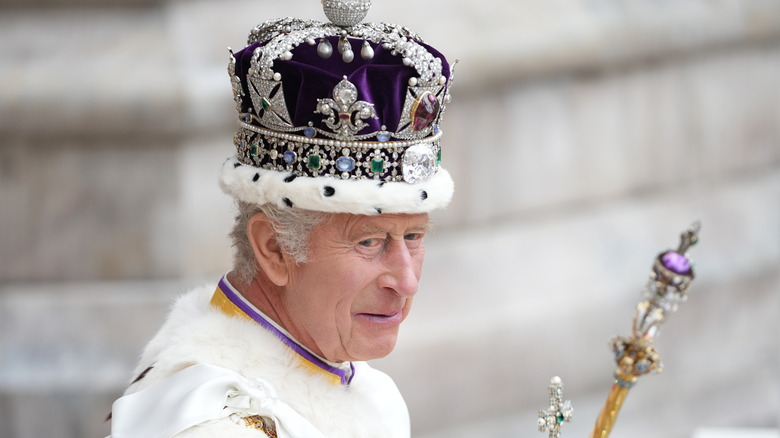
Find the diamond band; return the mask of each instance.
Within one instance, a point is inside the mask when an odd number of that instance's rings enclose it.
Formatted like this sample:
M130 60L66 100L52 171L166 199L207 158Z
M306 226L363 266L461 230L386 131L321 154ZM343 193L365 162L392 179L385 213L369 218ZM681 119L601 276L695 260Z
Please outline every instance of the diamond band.
M405 181L411 183L427 181L439 170L440 152L439 140L442 134L441 130L431 137L419 140L382 142L348 141L309 137L272 131L240 121L240 128L234 137L238 159L243 164L266 169L289 172L297 176L317 177L322 176L330 176L342 179L370 179L391 182Z

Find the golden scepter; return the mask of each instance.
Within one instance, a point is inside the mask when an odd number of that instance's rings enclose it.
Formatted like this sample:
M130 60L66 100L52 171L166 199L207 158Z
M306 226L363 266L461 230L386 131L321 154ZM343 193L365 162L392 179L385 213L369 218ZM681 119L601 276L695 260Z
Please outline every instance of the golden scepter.
M590 438L607 438L611 432L623 403L628 393L640 376L653 372L662 372L662 363L653 345L654 339L667 316L676 311L681 303L688 299L686 294L695 275L692 263L686 254L687 250L698 242L700 223L696 222L681 234L681 240L678 249L665 251L659 254L654 261L650 277L642 292L643 300L637 304L636 310L633 320L632 335L627 338L616 336L611 342L617 365L614 375L615 379L604 406L597 420ZM560 438L560 426L565 421L571 421L573 410L569 401L562 402L562 392L563 386L560 378L554 376L549 387L550 397L550 407L545 410L540 410L538 424L540 432L548 431L550 438Z

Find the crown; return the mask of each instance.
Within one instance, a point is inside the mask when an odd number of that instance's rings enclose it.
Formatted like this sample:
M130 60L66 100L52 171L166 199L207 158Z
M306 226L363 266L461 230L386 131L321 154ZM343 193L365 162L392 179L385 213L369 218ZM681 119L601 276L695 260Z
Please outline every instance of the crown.
M234 137L236 158L224 166L222 188L240 199L255 203L274 202L283 205L319 210L372 214L384 211L407 212L427 211L445 206L451 198L453 182L441 166L440 121L450 99L451 69L443 55L406 27L385 23L360 23L371 5L369 0L321 0L329 22L287 18L268 21L251 29L246 48L234 53L231 49L228 70L239 119L239 128ZM411 198L399 203L398 197L408 190Z

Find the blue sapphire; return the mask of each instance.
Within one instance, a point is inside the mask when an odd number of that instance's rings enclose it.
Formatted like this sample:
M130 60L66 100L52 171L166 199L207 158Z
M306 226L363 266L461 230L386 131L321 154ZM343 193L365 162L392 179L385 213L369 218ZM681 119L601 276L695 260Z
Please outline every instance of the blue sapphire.
M283 155L284 162L288 164L292 164L296 161L297 157L296 153L292 151L285 151Z
M310 138L315 136L316 132L314 128L312 127L306 127L303 132L305 136Z
M355 163L354 159L350 157L342 156L336 160L336 168L340 171L345 172L352 171L355 167Z
M377 140L380 142L386 142L390 140L391 136L392 135L388 132L384 131L377 133Z

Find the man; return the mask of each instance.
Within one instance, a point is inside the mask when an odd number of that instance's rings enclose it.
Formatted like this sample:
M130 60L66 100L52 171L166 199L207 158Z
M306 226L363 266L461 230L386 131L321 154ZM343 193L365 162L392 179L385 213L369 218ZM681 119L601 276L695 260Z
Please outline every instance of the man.
M236 249L235 267L214 286L192 291L179 299L158 335L146 346L127 394L113 404L112 438L279 437L409 437L409 418L406 406L391 378L364 363L390 354L417 289L424 257L423 239L430 226L427 213L450 203L453 181L439 163L441 155L439 121L449 96L450 68L443 56L407 29L389 24L360 24L368 5L358 2L324 2L331 23L286 19L267 22L250 31L248 47L232 55L229 70L240 120L234 142L238 153L222 166L221 187L238 200L238 213L232 236Z

